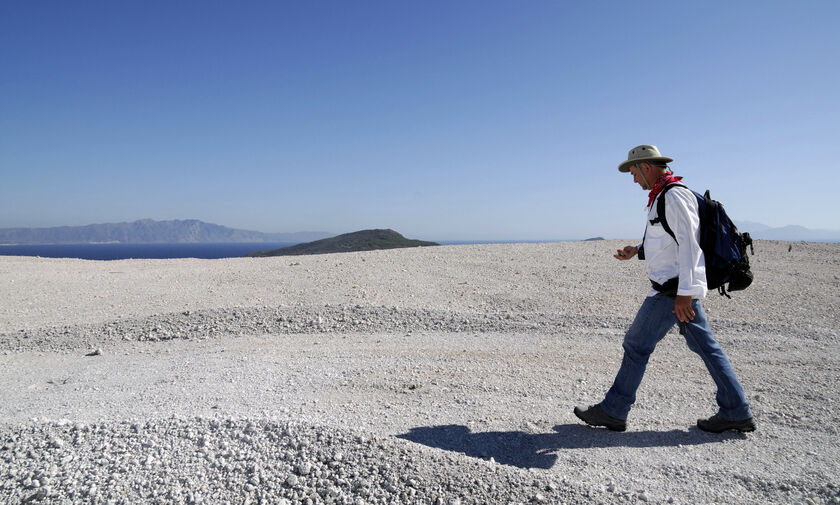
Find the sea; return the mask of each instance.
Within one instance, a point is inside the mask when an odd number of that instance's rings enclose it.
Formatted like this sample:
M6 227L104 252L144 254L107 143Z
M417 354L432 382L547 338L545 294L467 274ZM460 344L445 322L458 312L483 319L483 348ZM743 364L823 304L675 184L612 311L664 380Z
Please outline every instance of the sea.
M214 259L240 257L252 252L275 249L292 245L296 243L261 242L257 243L159 243L137 244L110 243L92 244L11 245L0 245L0 256L32 256L52 258L72 258L92 260L151 259L188 258Z
M85 244L14 245L0 245L0 256L24 256L54 258L70 258L92 260L153 259L191 258L212 259L242 257L252 252L282 248L297 244L299 242L262 242L258 243L160 243L138 244L109 243ZM498 244L555 242L556 240L548 241L490 240L488 241L437 241L441 245Z

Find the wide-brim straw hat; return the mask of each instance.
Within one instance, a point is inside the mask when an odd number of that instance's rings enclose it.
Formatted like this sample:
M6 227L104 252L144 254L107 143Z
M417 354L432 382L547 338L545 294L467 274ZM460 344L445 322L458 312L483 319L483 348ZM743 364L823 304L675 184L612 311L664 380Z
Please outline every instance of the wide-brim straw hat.
M661 161L666 163L673 162L672 158L666 157L661 155L657 147L652 145L639 145L629 151L627 160L618 166L618 170L625 173L630 171L631 166L637 163L645 161Z

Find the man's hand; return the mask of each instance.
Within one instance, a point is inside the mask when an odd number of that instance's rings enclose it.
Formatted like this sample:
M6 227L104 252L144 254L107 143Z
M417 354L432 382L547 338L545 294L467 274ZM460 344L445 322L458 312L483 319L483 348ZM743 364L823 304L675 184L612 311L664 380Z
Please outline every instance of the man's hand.
M691 307L692 297L684 295L677 295L675 299L674 310L672 311L676 316L680 322L690 322L695 317L695 313Z
M615 258L621 260L626 260L631 258L635 256L638 251L638 247L629 245L621 249L617 250L617 254L613 254Z

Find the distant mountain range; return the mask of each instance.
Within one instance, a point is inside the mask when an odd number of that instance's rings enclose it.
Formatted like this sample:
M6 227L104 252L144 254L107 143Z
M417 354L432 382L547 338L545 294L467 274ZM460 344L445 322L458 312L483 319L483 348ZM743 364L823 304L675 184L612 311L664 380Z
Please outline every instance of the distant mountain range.
M745 221L736 221L735 224L738 228L740 232L749 232L752 238L767 240L794 241L832 242L840 241L840 230L815 229L811 229L796 225L780 227L771 227L760 223Z
M156 221L148 218L132 222L96 224L82 226L68 226L45 228L12 228L0 229L0 244L71 244L94 243L122 243L131 244L154 243L225 243L248 242L280 242L297 243L311 241L334 235L324 232L268 233L230 228L197 220L178 220Z
M195 220L178 220L156 221L148 218L132 222L96 224L82 226L67 226L44 228L10 228L0 229L0 245L115 243L133 244L152 243L226 243L249 242L282 242L299 244L332 237L332 233L313 231L286 233L267 233L237 229ZM793 241L818 241L835 242L840 241L840 230L810 229L795 225L775 228L757 222L737 221L738 230L749 232L755 239Z
M344 234L333 237L278 249L254 252L247 255L249 257L260 257L319 254L376 250L424 246L435 246L439 243L408 239L396 231L389 229L370 229Z

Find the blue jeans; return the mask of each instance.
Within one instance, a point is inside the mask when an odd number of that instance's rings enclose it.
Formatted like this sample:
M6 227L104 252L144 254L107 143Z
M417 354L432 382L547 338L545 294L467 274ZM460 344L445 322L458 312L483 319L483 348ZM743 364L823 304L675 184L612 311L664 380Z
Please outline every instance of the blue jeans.
M630 409L636 398L636 392L641 382L650 356L657 344L678 321L672 311L674 307L674 299L667 296L648 296L642 305L623 341L624 355L621 365L613 384L600 405L607 414L618 419L626 419ZM752 416L748 402L727 357L713 336L700 301L695 299L691 303L696 316L691 322L685 323L685 338L689 349L698 354L702 359L717 387L716 401L719 407L718 414L726 419L733 420L745 419Z

